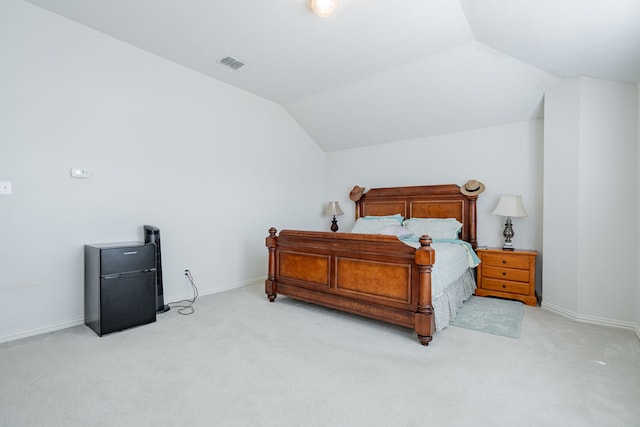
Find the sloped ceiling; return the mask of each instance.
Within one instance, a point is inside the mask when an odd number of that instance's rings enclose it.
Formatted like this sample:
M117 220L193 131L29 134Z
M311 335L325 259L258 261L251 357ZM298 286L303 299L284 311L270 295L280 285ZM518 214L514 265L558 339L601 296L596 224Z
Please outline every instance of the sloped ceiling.
M640 82L640 0L342 0L335 16L321 19L310 12L307 0L28 0L34 4L197 71L281 104L326 152L516 122L542 117L542 101L545 90L564 77L585 76L624 82ZM228 55L247 64L236 71L219 64L219 60Z

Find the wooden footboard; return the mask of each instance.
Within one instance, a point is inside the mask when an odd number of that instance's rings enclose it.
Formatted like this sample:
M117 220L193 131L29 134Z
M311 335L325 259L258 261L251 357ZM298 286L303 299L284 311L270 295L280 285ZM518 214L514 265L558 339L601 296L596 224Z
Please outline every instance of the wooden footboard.
M431 239L426 236L420 238L421 248L415 249L406 245L393 236L284 230L277 234L276 228L271 228L265 242L269 252L268 267L268 276L265 282L265 291L271 303L280 294L309 302L411 328L415 330L421 343L426 346L431 341L435 326L431 297L431 270L435 260L435 251L430 247Z

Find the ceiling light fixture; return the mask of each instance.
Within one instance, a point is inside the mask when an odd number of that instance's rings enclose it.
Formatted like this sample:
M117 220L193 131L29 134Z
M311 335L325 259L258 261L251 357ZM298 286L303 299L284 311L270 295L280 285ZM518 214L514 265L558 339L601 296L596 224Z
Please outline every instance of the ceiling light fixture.
M333 14L337 8L338 0L310 0L310 4L311 8L315 14L321 17L327 17Z

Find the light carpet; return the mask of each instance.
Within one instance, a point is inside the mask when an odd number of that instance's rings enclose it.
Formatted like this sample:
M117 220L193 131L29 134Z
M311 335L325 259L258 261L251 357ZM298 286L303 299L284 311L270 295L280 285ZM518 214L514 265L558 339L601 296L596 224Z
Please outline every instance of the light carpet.
M519 339L524 311L523 302L496 298L471 296L463 305L459 310L454 320L450 325L459 327L496 335Z
M452 327L436 333L428 348L420 345L413 330L331 310L279 296L274 304L267 301L263 283L198 298L193 316L180 316L175 309L158 316L158 322L99 337L85 325L0 344L0 427L413 427L432 426L455 427L620 427L637 426L640 419L640 343L631 331L576 322L540 308L527 306L519 340Z

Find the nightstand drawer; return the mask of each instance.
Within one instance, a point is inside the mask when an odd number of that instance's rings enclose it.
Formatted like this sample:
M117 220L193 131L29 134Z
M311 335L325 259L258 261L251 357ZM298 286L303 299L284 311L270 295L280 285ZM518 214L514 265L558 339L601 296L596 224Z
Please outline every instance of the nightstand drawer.
M522 270L507 268L484 266L483 270L483 276L486 278L493 278L503 280L523 282L528 283L530 276L530 272L527 270Z
M513 252L507 252L505 253L484 253L482 257L482 263L486 266L490 266L503 267L517 269L529 270L530 266L529 255L520 256Z
M477 249L477 253L481 261L477 268L477 287L474 293L479 296L492 296L519 300L529 305L536 306L537 302L535 291L535 268L537 252L529 250L521 250L507 251L497 248Z
M482 282L482 289L492 290L517 294L521 294L525 295L529 294L529 283L515 282L497 279L485 278Z

